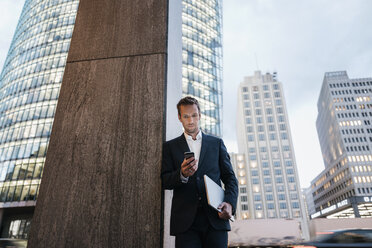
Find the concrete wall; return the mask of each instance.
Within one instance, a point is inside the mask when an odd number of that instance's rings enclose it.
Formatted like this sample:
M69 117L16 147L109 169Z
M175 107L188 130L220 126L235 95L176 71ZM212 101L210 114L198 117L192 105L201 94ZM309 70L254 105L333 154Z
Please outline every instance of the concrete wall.
M371 228L372 226L372 218L363 218L333 219L320 218L316 219L310 220L310 238L312 238L316 237L317 233L322 232L334 230L346 229L361 228Z

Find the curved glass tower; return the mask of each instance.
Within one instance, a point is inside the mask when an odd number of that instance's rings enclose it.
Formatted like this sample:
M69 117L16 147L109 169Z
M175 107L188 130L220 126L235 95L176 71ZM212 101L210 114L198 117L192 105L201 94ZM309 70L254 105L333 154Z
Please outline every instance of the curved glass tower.
M27 233L38 193L41 177L58 97L78 6L78 0L26 0L0 77L0 209L3 216L1 237L8 237L27 238Z
M196 97L200 103L202 116L201 125L202 130L207 133L216 136L221 136L222 124L222 36L221 32L222 26L222 0L183 0L182 26L183 60L182 76L183 96L190 95Z

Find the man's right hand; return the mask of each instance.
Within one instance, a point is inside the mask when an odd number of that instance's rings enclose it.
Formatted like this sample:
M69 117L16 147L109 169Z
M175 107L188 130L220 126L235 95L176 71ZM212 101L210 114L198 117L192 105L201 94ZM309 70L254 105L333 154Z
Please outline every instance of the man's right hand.
M187 178L191 176L196 172L198 168L197 161L194 157L190 157L190 158L184 160L181 165L181 172L184 177Z

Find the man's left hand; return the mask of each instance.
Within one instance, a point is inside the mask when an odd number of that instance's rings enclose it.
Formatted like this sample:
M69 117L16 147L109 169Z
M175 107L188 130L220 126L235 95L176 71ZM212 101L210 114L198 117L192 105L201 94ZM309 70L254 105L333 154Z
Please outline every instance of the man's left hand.
M219 206L218 209L219 209L222 211L218 213L219 217L219 218L227 220L231 218L232 216L232 208L231 204L230 204L226 202L222 202Z

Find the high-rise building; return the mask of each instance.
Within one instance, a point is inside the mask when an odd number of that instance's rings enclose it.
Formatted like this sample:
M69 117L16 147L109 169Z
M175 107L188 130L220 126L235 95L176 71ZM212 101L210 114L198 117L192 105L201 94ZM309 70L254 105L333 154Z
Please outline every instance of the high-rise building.
M79 0L26 0L1 74L0 79L0 207L1 237L27 238L28 233L39 189L48 144L71 38L75 21ZM195 96L200 101L202 117L201 125L204 132L217 136L221 136L222 86L222 39L221 35L222 17L222 7L221 0L182 0L183 7L182 20L183 63L182 74L183 94Z
M242 216L252 219L267 218L296 218L301 219L304 213L296 164L282 85L276 78L276 73L272 74L267 73L263 75L258 70L253 76L245 77L239 87L238 94L237 131L239 154L232 160L236 162L236 174L238 178L240 195L238 202L242 212Z
M325 168L312 182L312 191L315 207L315 213L310 213L312 218L320 217L337 218L372 217L372 103L372 78L349 79L346 71L326 72L318 101L318 115L316 124L324 162Z
M35 206L39 188L48 144L58 97L78 6L78 0L56 0L52 1L38 0L26 0L0 77L0 215L2 215L2 230L1 237L26 238Z
M201 109L201 127L204 132L216 136L221 136L222 124L222 36L221 32L222 26L222 0L182 0L183 7L182 16L182 42L183 48L182 55L183 59L182 80L183 96L190 95L198 99Z

